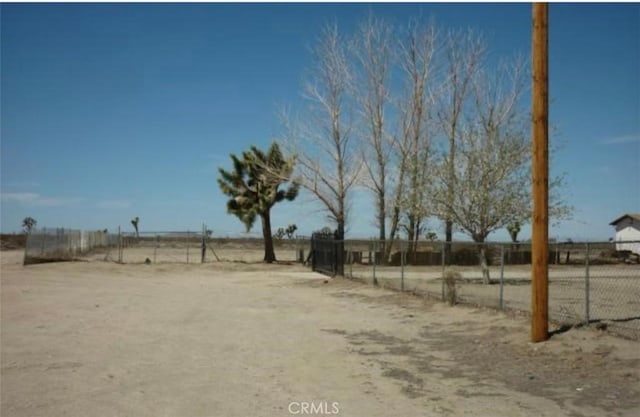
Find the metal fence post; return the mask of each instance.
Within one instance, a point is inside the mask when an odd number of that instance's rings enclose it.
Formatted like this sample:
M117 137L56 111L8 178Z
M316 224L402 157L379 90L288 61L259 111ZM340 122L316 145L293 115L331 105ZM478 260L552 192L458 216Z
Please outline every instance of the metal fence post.
M316 235L314 232L311 237L310 246L310 251L311 267L312 271L316 272L316 264L317 264L316 260L317 252L315 247L317 243L316 240Z
M200 251L201 249L201 263L205 263L206 259L206 226L203 222L202 228L201 243Z
M349 278L352 279L353 279L353 242L349 242L349 246L348 244L349 250Z
M585 267L585 315L586 325L589 325L590 321L590 258L590 247L588 241L586 244Z
M373 267L373 284L376 285L378 284L376 274L376 265L377 261L376 257L377 251L377 240L373 240L373 255L372 259Z
M446 258L447 242L443 240L442 244L441 259L442 271L441 282L442 280L441 289L441 295L442 301L445 301L445 278Z
M504 310L504 265L505 261L504 250L504 244L500 244L501 250L501 259L500 280L500 291L499 306L500 310Z
M345 246L344 233L343 233L338 242L337 252L338 258L338 272L337 270L338 275L344 277L345 252Z
M404 274L405 260L405 256L406 242L403 240L401 240L400 249L401 272L401 292L404 292Z
M153 262L155 265L157 258L157 252L159 245L159 235L156 235L156 241L154 247L154 251L153 258L154 256Z
M330 242L332 250L331 252L332 266L332 276L335 276L337 273L339 266L338 267L339 261L338 254L339 246L338 241L334 240Z
M118 226L118 263L122 263L122 239L121 228L122 227Z

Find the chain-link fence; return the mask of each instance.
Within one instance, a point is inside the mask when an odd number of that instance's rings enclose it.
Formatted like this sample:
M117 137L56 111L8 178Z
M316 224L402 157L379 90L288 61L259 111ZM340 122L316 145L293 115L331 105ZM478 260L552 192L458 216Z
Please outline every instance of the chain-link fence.
M109 259L121 263L198 263L227 262L248 263L261 262L264 258L264 240L254 238L231 238L211 237L205 232L147 232L136 234L121 234L120 244L109 254ZM308 251L309 239L299 238L288 239L274 239L274 248L278 262L301 262Z
M531 300L531 246L526 243L487 243L457 242L453 243L396 241L392 243L372 240L331 241L341 249L334 252L341 267L335 268L345 276L399 290L434 296L449 301L455 292L455 302L529 312ZM632 339L640 339L640 256L628 248L638 247L640 242L555 242L549 244L549 319L560 325L595 325ZM28 234L24 264L77 259L102 260L123 263L187 263L228 262L249 263L263 261L264 243L262 239L212 237L204 226L202 232L180 232L108 233L104 231L93 232L65 229L37 229ZM308 237L273 239L278 262L305 262L312 266L311 241Z
M118 244L106 255L106 260L121 263L131 264L142 263L201 263L207 252L203 250L203 233L187 231L166 231L162 232L118 233Z
M169 231L132 233L119 231L112 233L105 231L84 231L60 228L47 228L35 229L28 235L25 250L24 264L77 260L102 260L125 264L160 263L184 263L235 262L242 263L261 262L264 256L264 240L254 238L213 238L204 226L202 231ZM309 251L309 239L305 237L290 238L274 238L273 242L278 262L303 262Z
M531 303L531 246L525 243L487 243L457 242L453 243L396 241L392 243L370 240L345 240L344 275L389 288L433 296L449 301L455 291L455 302L529 312ZM640 339L640 271L639 256L629 251L616 251L621 242L589 242L577 243L568 242L549 244L549 319L559 325L595 325L629 338Z

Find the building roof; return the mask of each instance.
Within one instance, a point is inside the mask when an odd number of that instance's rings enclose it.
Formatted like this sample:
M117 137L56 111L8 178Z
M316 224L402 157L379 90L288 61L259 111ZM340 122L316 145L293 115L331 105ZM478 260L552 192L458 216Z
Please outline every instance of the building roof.
M614 226L626 218L630 218L632 219L640 222L640 213L636 213L634 214L625 214L616 219L609 224L613 226Z

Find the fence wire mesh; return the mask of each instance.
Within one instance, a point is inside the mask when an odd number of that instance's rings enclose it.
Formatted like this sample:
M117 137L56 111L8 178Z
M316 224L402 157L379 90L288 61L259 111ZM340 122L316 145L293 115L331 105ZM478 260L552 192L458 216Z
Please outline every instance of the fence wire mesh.
M235 262L244 263L263 261L264 243L262 239L250 238L213 238L204 227L202 232L182 231L138 232L140 233L123 232L109 233L105 231L86 231L58 228L35 229L28 235L25 250L24 264L58 261L81 260L100 260L128 264L159 263L187 263ZM303 262L305 254L309 254L309 239L304 237L273 239L278 262Z
M397 241L392 243L372 240L345 241L345 276L396 290L433 296L446 301L450 299L452 290L455 290L455 302L477 305L506 310L530 311L531 297L531 248L529 244L521 243L419 242ZM558 325L595 325L625 337L640 340L640 257L629 251L619 250L621 243L634 244L639 242L605 242L557 243L549 244L549 319Z
M110 259L117 262L126 263L201 263L224 262L250 263L263 261L264 255L264 243L262 239L248 238L218 238L205 235L199 232L144 232L137 235L123 233L119 256L117 250L111 252ZM293 239L274 239L274 248L278 262L299 262L304 253L308 253L309 239L295 238Z

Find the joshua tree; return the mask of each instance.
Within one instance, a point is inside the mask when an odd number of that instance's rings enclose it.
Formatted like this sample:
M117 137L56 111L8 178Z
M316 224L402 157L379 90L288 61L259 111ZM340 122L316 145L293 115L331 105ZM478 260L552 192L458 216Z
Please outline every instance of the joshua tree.
M278 228L276 232L273 236L274 238L278 240L282 240L284 237L286 233L284 228L280 227L282 228Z
M233 162L233 170L229 171L219 168L220 177L218 179L218 183L222 192L231 198L227 203L228 212L238 217L243 223L248 231L251 229L257 216L261 217L265 249L264 262L271 263L276 261L273 245L273 240L271 232L270 211L275 204L284 200L292 201L298 195L298 183L291 178L296 156L284 157L277 143L274 142L266 153L253 146L242 154L242 160L232 153L230 156ZM288 182L292 183L286 190L279 190L279 186Z
M135 217L135 218L131 220L131 222L135 230L136 234L136 238L139 238L139 227L138 229L139 223L139 217Z
M22 226L24 230L24 232L28 234L31 233L32 229L36 226L37 222L34 218L30 217L25 217L22 222Z
M428 241L433 242L437 241L438 238L437 233L436 233L432 231L428 231L425 236L425 237Z
M513 247L516 248L518 247L518 238L517 240L518 235L521 230L521 226L519 221L514 221L513 223L507 226L507 229L513 243Z
M297 230L297 226L294 224L290 224L284 231L288 239L292 239L294 236L295 231Z

